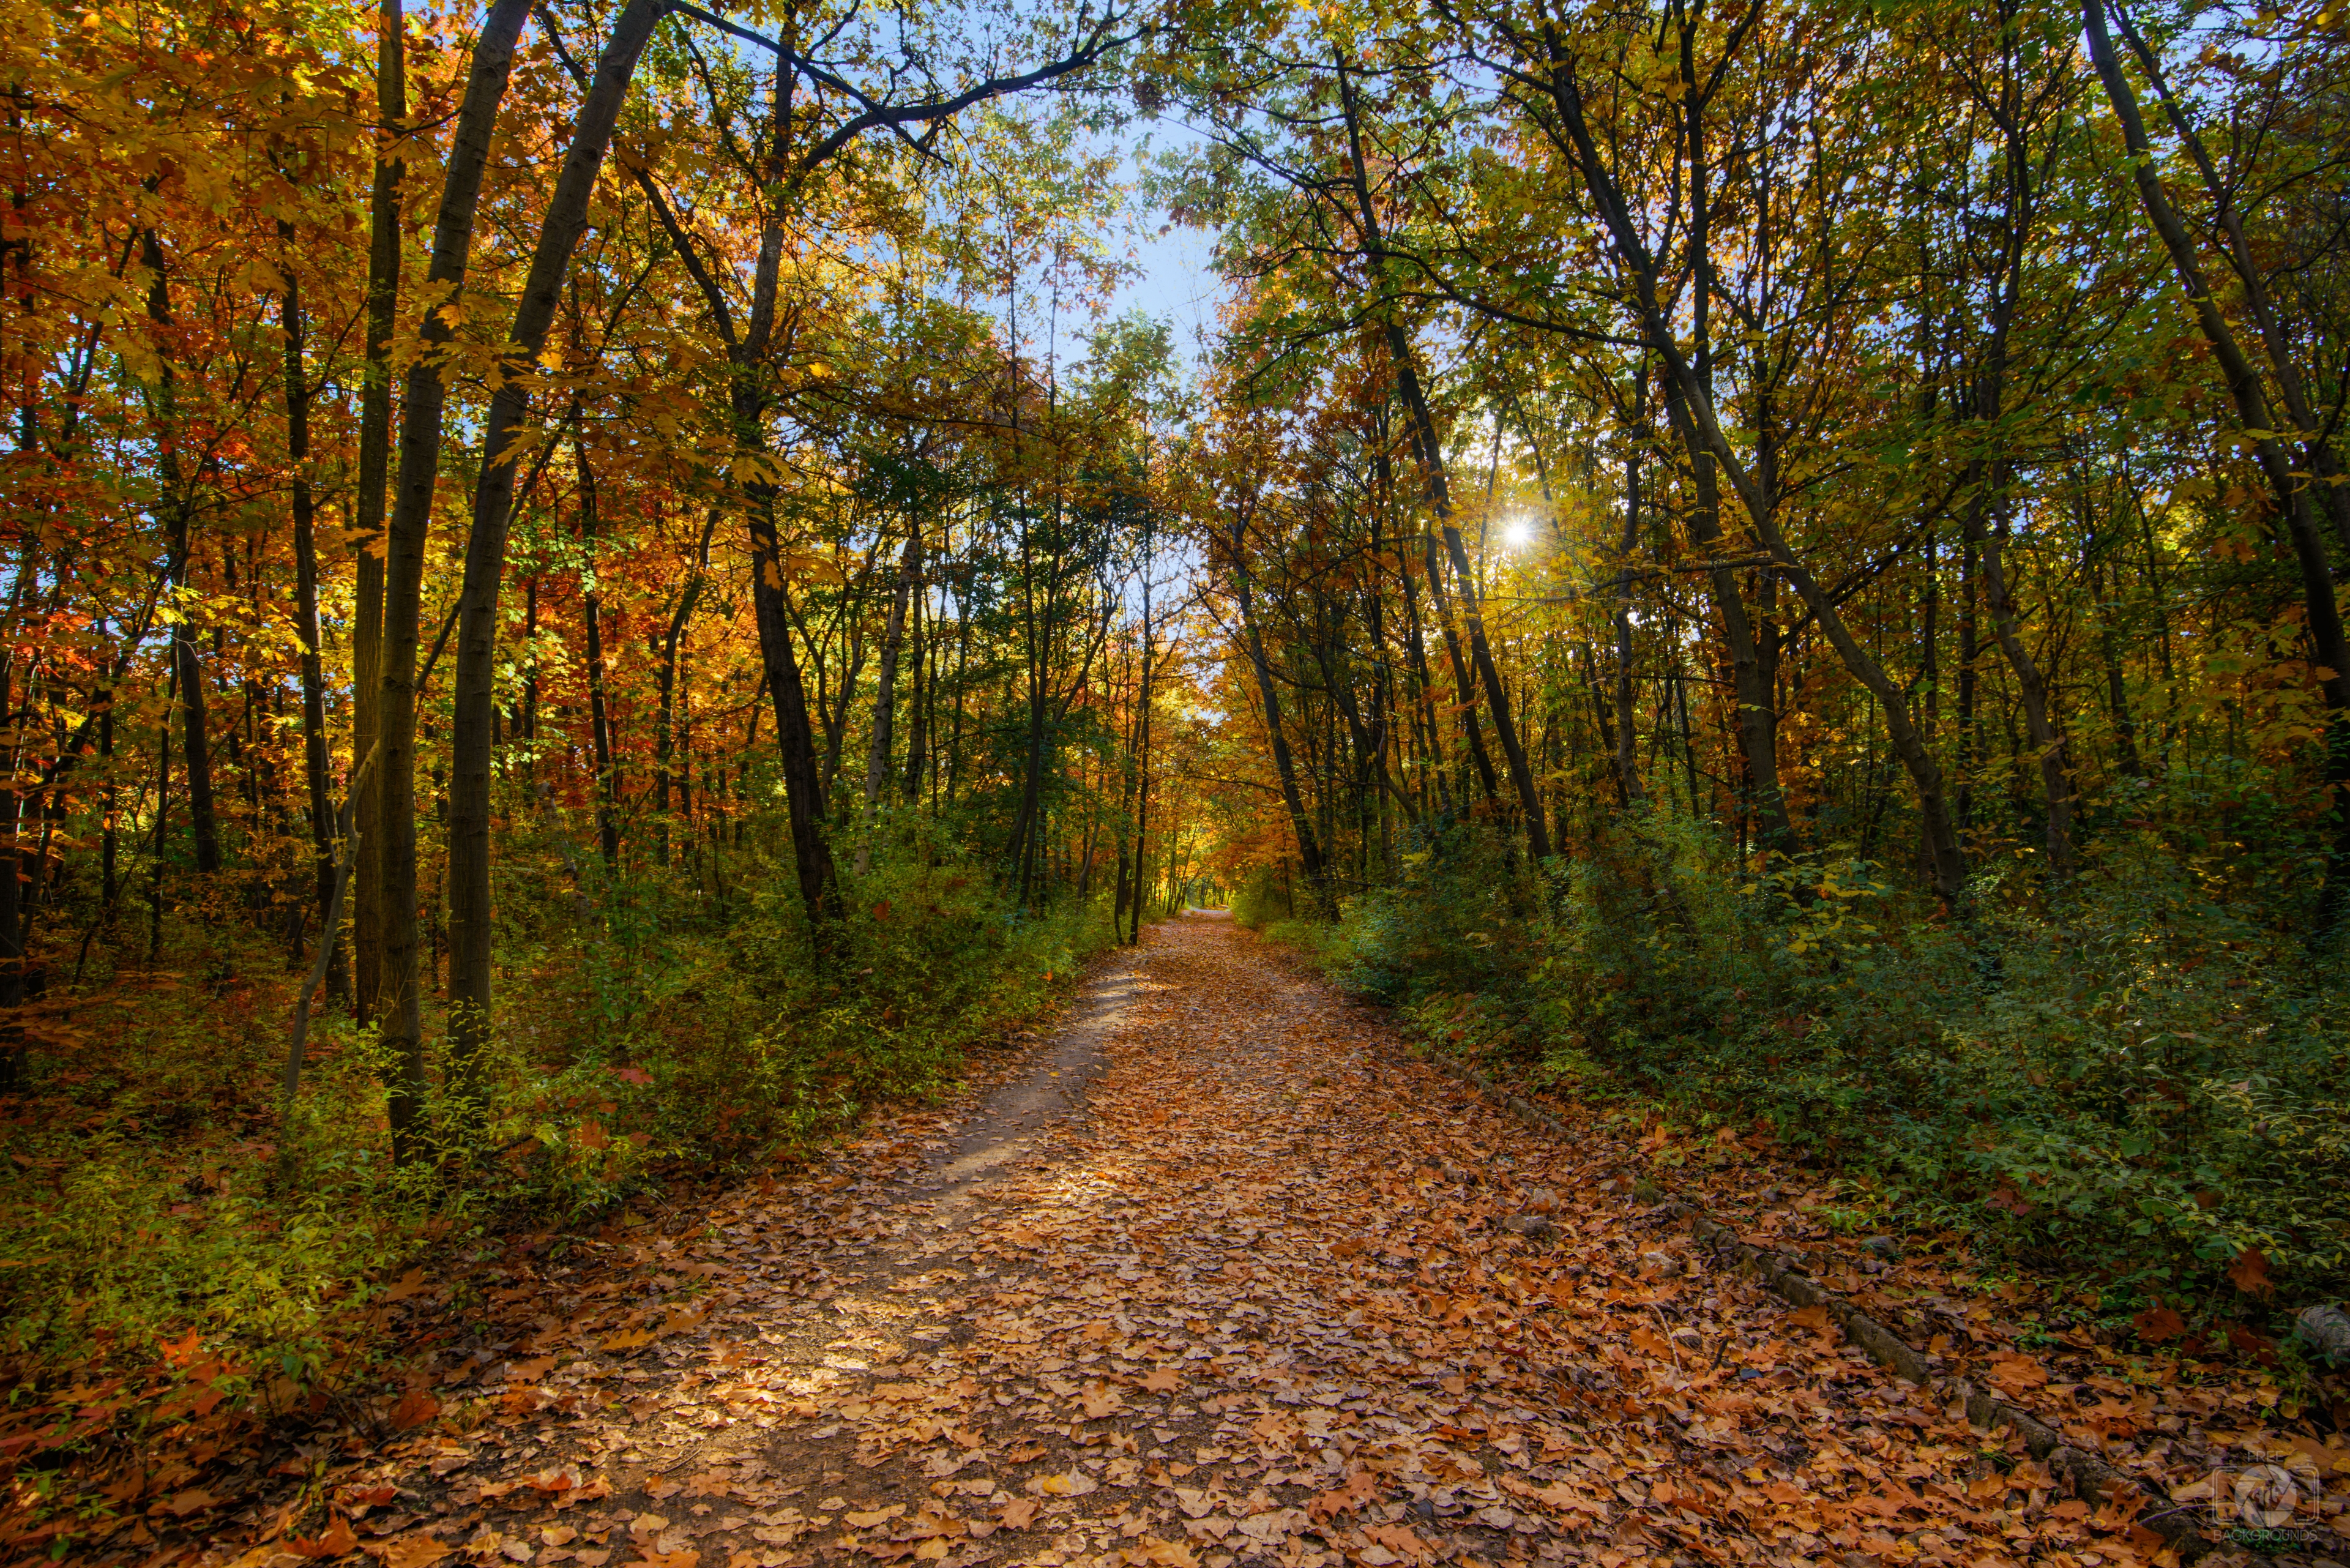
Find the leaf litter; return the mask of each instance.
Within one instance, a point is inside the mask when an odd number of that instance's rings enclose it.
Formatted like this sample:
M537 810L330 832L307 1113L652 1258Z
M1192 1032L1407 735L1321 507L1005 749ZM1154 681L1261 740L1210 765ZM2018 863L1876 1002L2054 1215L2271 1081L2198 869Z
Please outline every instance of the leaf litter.
M343 1557L400 1568L473 1562L624 1568L780 1568L852 1563L1258 1568L1451 1562L1690 1568L1698 1563L2038 1563L2100 1568L2176 1561L2142 1521L2148 1500L2072 1497L2021 1444L1875 1366L1817 1307L1796 1311L1713 1261L1626 1175L1658 1138L1583 1123L1569 1139L1529 1130L1410 1057L1382 1018L1279 966L1226 919L1194 917L1156 928L1124 998L1085 1044L1097 1058L1025 1061L1024 1112L991 1111L1011 1096L900 1115L807 1180L738 1189L702 1211L613 1225L559 1257L531 1238L466 1278L405 1277L387 1293L411 1319L412 1380L377 1406L380 1438L305 1450L299 1489L252 1510L263 1543L171 1542L169 1520L122 1561L281 1568ZM2220 1376L2189 1387L2085 1340L2054 1363L2014 1349L2014 1326L1931 1262L1829 1257L1814 1249L1815 1272L1888 1323L1929 1328L1940 1364L2029 1399L2074 1442L2172 1490L2175 1503L2269 1530L2309 1562L2350 1554L2350 1455L2340 1440L2262 1424L2262 1386ZM1765 1158L1735 1166L1718 1181L1749 1240L1794 1251L1822 1237ZM1034 1091L1045 1078L1086 1088L1077 1114L1040 1120ZM951 1151L985 1146L983 1176L941 1189Z

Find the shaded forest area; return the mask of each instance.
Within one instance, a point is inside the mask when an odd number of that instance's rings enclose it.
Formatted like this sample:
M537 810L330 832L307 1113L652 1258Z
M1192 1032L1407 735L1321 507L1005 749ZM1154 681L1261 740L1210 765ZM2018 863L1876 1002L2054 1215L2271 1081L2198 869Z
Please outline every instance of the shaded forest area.
M2339 601L2350 555L2344 24L2330 9L1733 0L1330 7L695 5L674 0L258 10L207 0L174 8L20 6L5 33L7 204L0 212L7 820L17 875L0 877L0 1342L17 1396L0 1448L35 1505L92 1443L332 1407L367 1382L384 1280L430 1251L600 1224L627 1199L791 1165L883 1099L930 1093L1048 1006L1077 965L1209 883L1446 1049L1553 1089L1823 1168L1845 1225L1929 1236L1976 1281L2029 1271L2064 1286L2049 1327L2264 1370L2282 1408L2340 1424L2349 1268L2350 659ZM1161 221L1211 233L1222 314L1193 360L1166 323L1114 307ZM1658 1161L1713 1158L1659 1133Z

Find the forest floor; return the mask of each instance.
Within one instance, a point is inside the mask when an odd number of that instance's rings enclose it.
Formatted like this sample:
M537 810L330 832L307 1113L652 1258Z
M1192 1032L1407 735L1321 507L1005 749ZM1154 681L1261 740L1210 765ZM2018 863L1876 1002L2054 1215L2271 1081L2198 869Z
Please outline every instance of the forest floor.
M459 1562L710 1568L885 1562L1310 1568L1341 1563L1830 1563L2040 1562L2095 1568L2155 1560L2156 1538L2110 1502L2066 1497L2011 1435L1977 1430L1749 1279L1715 1268L1679 1222L1633 1195L1638 1127L1565 1139L1529 1129L1414 1057L1382 1018L1293 970L1224 917L1197 914L1164 923L1092 977L1065 1027L1009 1054L957 1104L899 1114L822 1168L561 1244L523 1242L463 1281L411 1277L397 1289L415 1373L363 1426L296 1450L235 1542L125 1529L89 1560L283 1567L363 1552L392 1568ZM2174 1397L2089 1352L2035 1389L2095 1418L2106 1452L2171 1483L2265 1452L2305 1473L2350 1458L2263 1427L2225 1390ZM1758 1155L1718 1173L1745 1233L1798 1236L1799 1179ZM1942 1350L1971 1366L2022 1365L1981 1305L1936 1292ZM1901 1273L1855 1251L1814 1265L1883 1295ZM2350 1554L2310 1506L2303 1557Z

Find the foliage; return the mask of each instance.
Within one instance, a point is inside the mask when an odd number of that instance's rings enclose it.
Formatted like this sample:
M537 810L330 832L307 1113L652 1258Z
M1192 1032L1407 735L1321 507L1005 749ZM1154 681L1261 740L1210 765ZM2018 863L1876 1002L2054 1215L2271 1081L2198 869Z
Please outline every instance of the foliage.
M1739 877L1733 848L1714 830L1666 815L1627 819L1545 884L1498 878L1492 834L1469 834L1410 867L1399 886L1357 898L1314 948L1325 970L1360 992L1396 1003L1424 1038L1577 1096L1666 1104L1700 1127L1757 1128L1797 1155L1869 1179L1882 1207L2096 1291L2116 1320L2158 1303L2205 1328L2350 1290L2350 1030L2336 985L2314 979L2250 905L2150 844L2122 844L2054 900L1985 878L1970 919L1945 922L1883 881L1883 868L1846 857L1813 858L1761 879Z
M979 867L929 858L884 861L859 882L844 951L827 970L814 965L795 901L761 892L722 912L698 909L656 878L621 878L539 904L517 938L508 1007L484 1106L469 1108L442 1098L443 1158L432 1168L394 1168L384 1144L384 1074L371 1032L332 1023L316 1042L303 1095L282 1120L274 1101L289 990L275 953L253 938L224 952L219 929L172 921L166 958L211 970L202 982L169 971L102 977L82 1027L109 1041L20 1111L0 1183L14 1219L0 1235L0 1335L21 1376L60 1366L137 1372L183 1339L231 1371L211 1386L284 1409L298 1395L347 1388L369 1347L360 1308L413 1258L521 1221L578 1226L660 1185L803 1160L879 1103L932 1096L959 1078L968 1059L1054 1004L1083 961L1110 940L1103 911L1072 900L1024 918Z

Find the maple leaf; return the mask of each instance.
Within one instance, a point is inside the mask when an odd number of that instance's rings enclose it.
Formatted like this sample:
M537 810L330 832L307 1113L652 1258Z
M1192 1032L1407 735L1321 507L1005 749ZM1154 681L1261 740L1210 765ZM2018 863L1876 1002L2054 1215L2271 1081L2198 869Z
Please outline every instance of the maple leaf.
M1172 1368L1161 1366L1149 1373L1139 1382L1141 1388L1151 1393L1165 1394L1176 1392L1181 1386L1181 1379Z
M426 1568L450 1555L452 1550L448 1544L432 1536L420 1533L405 1537L386 1545L381 1552L384 1568Z
M2269 1275L2269 1264L2262 1249L2250 1246L2240 1252L2227 1271L2227 1276L2240 1292L2256 1295L2264 1294L2274 1288Z
M1341 1487L1316 1496L1307 1504L1307 1513L1316 1522L1324 1522L1341 1513L1359 1508L1375 1499L1378 1493L1376 1479L1366 1469L1357 1469L1349 1474Z
M1025 1530L1035 1519L1039 1506L1037 1499L1015 1499L1002 1507L995 1517L1002 1527L1014 1530Z
M388 1418L394 1430L409 1430L432 1420L439 1415L442 1407L437 1398L421 1386L407 1390L390 1413Z
M426 1282L423 1271L420 1266L410 1270L397 1282L385 1289L381 1293L380 1299L389 1302L400 1301L425 1293L430 1288Z
M285 1550L305 1557L333 1559L342 1557L359 1550L359 1543L348 1521L338 1517L316 1538L288 1538L281 1543Z
M2158 1343L2176 1338L2184 1334L2187 1326L2183 1318L2171 1308L2158 1303L2139 1311L2132 1319L2133 1326L2139 1338L2150 1343Z

